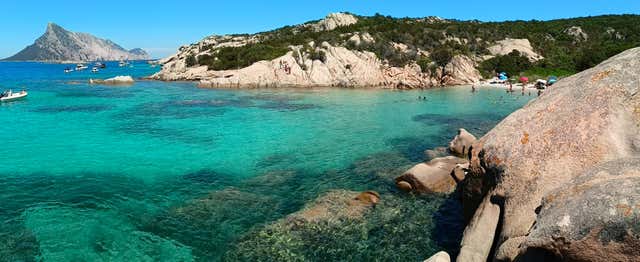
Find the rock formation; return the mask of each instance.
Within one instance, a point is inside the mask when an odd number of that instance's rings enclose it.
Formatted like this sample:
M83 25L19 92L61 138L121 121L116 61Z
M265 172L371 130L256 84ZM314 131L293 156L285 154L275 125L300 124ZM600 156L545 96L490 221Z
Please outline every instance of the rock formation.
M478 206L481 200L490 197L503 198L502 214L503 224L498 230L496 257L497 261L512 261L520 255L530 254L529 249L542 248L549 254L557 255L561 258L584 258L576 253L593 254L593 247L603 246L613 236L612 245L597 251L610 258L618 258L628 256L633 253L617 254L612 253L637 249L637 227L621 222L627 218L636 216L634 209L637 204L638 192L633 188L640 176L619 162L589 172L594 166L613 160L640 156L640 77L640 47L626 51L605 61L598 66L561 80L540 97L509 116L473 145L468 175L463 182L463 205L467 208ZM561 239L571 247L558 246L553 243ZM584 210L586 203L603 212ZM607 221L616 223L601 228ZM628 236L636 236L627 242ZM552 240L555 235L560 238ZM542 207L542 212L536 213Z
M443 251L440 251L432 256L423 262L450 262L451 260L449 254Z
M326 31L333 30L338 27L351 25L357 23L358 19L354 16L350 14L346 13L331 13L321 20L317 22L303 25L310 27L315 31L319 32L320 31Z
M300 46L292 47L292 51L283 56L270 61L260 61L247 67L235 70L211 71L206 66L194 67L187 67L183 59L186 55L178 54L166 61L161 71L150 78L162 80L200 80L200 87L303 87L326 86L355 87L412 88L419 88L437 86L442 82L449 85L469 83L479 81L481 77L472 60L464 56L456 56L445 68L445 77L433 77L429 74L423 73L420 67L414 63L403 67L394 67L386 65L373 53L365 51L350 50L344 47L333 46L325 42L315 48L317 52L323 51L326 55L325 61L311 59L308 55L301 53ZM284 70L280 63L284 63L290 67L290 71Z
M543 58L543 57L535 52L528 39L516 39L506 38L506 39L498 41L493 45L488 48L489 52L494 56L499 55L506 55L510 53L514 50L518 51L532 61L537 61Z
M487 195L476 211L476 212L473 218L469 223L464 232L459 255L458 256L456 261L461 262L486 262L490 254L493 241L500 216L500 206L492 201L491 196Z
M449 144L449 151L454 155L462 157L466 157L471 149L471 146L477 141L476 137L464 129L462 128L458 130L458 134L454 138Z
M469 163L465 158L472 143L477 140L474 136L463 129L459 129L458 133L450 143L449 152L458 156L446 156L447 148L437 148L433 150L426 150L425 155L429 162L417 164L395 179L396 186L402 190L407 191L421 193L447 193L451 192L456 188L457 184L464 180Z
M129 85L135 83L134 79L130 76L116 76L116 77L105 79L104 80L100 79L89 79L89 83L92 84L116 85Z
M458 164L464 164L468 161L464 159L452 156L436 158L426 163L421 163L416 165L395 179L396 185L401 189L405 191L410 191L424 193L449 193L455 189L457 182L452 173Z
M133 60L142 60L151 58L144 50L138 48L130 50L126 50L112 41L99 38L86 33L81 33L71 32L53 23L49 23L45 33L32 44L13 56L5 59L11 61L85 61L108 60L118 60L122 59Z
M524 252L522 257L531 260L539 260L549 256L575 261L637 261L640 257L640 231L638 227L638 222L640 218L640 158L614 160L590 169L563 186L555 190L544 197L541 210L535 225L521 248Z
M584 41L588 39L589 38L587 33L583 31L583 30L581 27L577 26L573 26L564 30L564 34L565 33L570 36L574 37L575 41L578 42Z
M208 66L187 63L187 59L197 59L204 56L215 56L218 49L226 47L240 47L252 44L258 44L268 37L264 34L244 35L210 36L197 43L181 47L178 53L160 61L163 66L161 71L150 77L152 79L173 81L177 80L200 81L200 87L313 87L317 86L403 88L425 88L444 85L459 85L477 82L482 78L477 68L476 59L463 55L458 55L440 69L433 72L421 67L413 60L403 66L391 66L388 61L378 58L373 52L348 49L349 44L357 47L376 43L375 38L368 32L341 33L344 42L331 44L327 42L317 43L312 41L304 45L288 46L289 51L284 55L271 60L258 61L246 67L229 70L210 70ZM308 27L317 32L328 31L357 23L358 19L354 15L343 13L334 13L319 21L292 27L293 34ZM414 50L404 43L389 43L400 53L415 53L426 58L430 52L423 50ZM309 49L317 53L323 53L326 58L311 57Z

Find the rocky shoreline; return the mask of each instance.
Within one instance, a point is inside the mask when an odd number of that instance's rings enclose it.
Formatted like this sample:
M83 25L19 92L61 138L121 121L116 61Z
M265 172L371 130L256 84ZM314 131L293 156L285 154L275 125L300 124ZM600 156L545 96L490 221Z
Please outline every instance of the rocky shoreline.
M483 79L478 69L481 62L499 56L504 56L515 50L524 57L534 62L544 58L537 54L528 39L517 39L507 38L497 41L486 41L475 39L487 46L487 52L482 54L470 52L451 52L433 61L432 51L409 46L405 43L376 39L369 32L357 32L340 33L340 41L327 41L321 40L292 44L282 48L287 51L271 57L235 67L227 65L240 60L240 54L224 54L225 50L250 46L259 46L265 42L279 37L268 32L249 35L240 35L210 36L196 43L180 47L177 53L160 61L163 68L149 79L169 81L199 81L199 86L206 88L245 88L268 87L272 88L289 87L298 88L321 87L335 87L411 89L473 84ZM317 33L330 31L358 24L358 18L352 14L342 13L334 13L321 20L294 26L291 32L287 31L287 37L292 37L304 30L310 30ZM365 48L377 44L389 46L388 52L396 53L400 56L405 57L403 62L393 62ZM470 39L462 39L445 35L440 44L455 43L459 45L466 45ZM431 17L429 21L423 20L417 21L428 23L448 23L441 19ZM227 63L222 68L214 66L218 63ZM260 48L271 48L267 43Z
M458 136L452 142L450 151L464 154L469 164L464 170L464 178L458 181L455 169L450 169L451 177L442 176L437 172L429 172L421 175L431 177L420 181L429 184L409 188L400 180L397 187L423 193L418 189L440 184L436 178L456 181L468 224L461 242L457 261L634 261L640 257L640 233L638 229L640 189L640 99L637 95L640 87L640 48L634 48L615 56L595 67L558 82L550 91L509 116L478 141L470 138L462 143ZM450 261L439 252L427 261ZM458 148L468 149L461 153Z
M413 194L451 194L461 202L466 225L456 260L461 262L508 261L636 261L640 256L640 233L637 222L640 217L640 112L640 47L623 52L593 68L560 81L548 92L509 116L483 137L477 139L464 129L460 130L446 149L439 148L425 151L428 162L418 164L394 180L397 188ZM335 220L363 220L385 198L374 192L341 192L335 191L321 197L308 207L269 226L292 232L306 224L325 223ZM445 252L439 252L424 261L450 262L451 256Z
M325 61L314 60L301 54L301 46L292 46L292 50L285 55L269 61L261 61L242 69L218 71L208 70L207 66L186 67L183 55L179 54L162 61L163 66L161 71L151 76L150 79L170 81L186 80L191 81L199 81L199 86L207 88L237 88L270 87L274 88L287 87L301 88L318 87L354 87L363 88L367 87L405 89L458 85L476 83L482 78L476 67L477 61L463 55L455 56L447 65L433 73L423 71L418 65L414 63L401 67L394 67L384 63L371 52L350 50L343 47L336 47L324 42L317 46L312 41L309 45L326 54Z

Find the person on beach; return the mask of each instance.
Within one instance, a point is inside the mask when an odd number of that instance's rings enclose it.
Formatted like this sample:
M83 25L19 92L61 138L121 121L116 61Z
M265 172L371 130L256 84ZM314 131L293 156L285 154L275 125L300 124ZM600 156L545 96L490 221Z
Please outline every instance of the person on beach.
M473 85L471 87L472 89L472 93L476 91L475 85Z

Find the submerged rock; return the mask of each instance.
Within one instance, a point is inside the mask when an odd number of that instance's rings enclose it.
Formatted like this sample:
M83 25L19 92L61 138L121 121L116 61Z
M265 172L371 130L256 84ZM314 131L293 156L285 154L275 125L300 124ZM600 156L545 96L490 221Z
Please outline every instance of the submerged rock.
M454 218L440 218L447 221L440 221L437 217L441 209L454 208L444 206L456 202L433 196L408 197L404 195L392 194L384 194L383 199L374 207L369 203L362 203L354 198L365 195L356 191L334 190L326 193L307 205L301 210L258 229L247 233L240 241L234 244L234 249L225 255L225 261L395 261L420 261L444 248L450 252L456 252L438 240L440 234L435 230L436 226L451 235L458 235L457 229L448 225Z
M424 193L445 193L453 191L457 185L452 172L457 165L468 162L464 159L452 156L445 157L436 158L426 163L420 163L408 170L401 176L397 177L395 180L397 187L405 191L410 191Z
M559 81L540 97L509 116L472 146L470 172L465 179L464 200L468 203L477 203L487 192L496 191L504 195L503 224L499 230L498 249L495 253L500 255L502 260L509 261L515 259L519 253L518 247L523 243L534 247L534 238L527 240L531 229L537 220L546 223L547 215L559 218L556 223L563 221L564 216L553 215L554 206L537 216L536 211L542 203L543 196L548 196L561 188L568 188L591 167L611 160L632 157L640 155L640 98L637 94L640 90L640 48L633 48L613 57L595 67ZM635 199L637 193L627 187L635 183L635 178L621 176L614 186L608 180L594 180L593 196L583 195L582 199L605 197L607 204L611 200L626 197L627 201ZM618 233L626 230L627 226L620 226L617 235L623 237L615 241L622 247L615 249L609 248L601 250L603 256L617 257L613 250L626 250L633 247L634 243L623 241L625 234ZM586 211L582 213L584 221L607 221L612 215ZM569 232L593 232L590 224L569 224L575 226ZM575 247L589 253L594 243ZM584 209L582 205L574 205L575 209ZM606 212L619 212L614 207ZM539 234L548 226L536 230ZM624 195L617 194L618 186ZM574 202L585 204L589 202Z
M443 157L449 155L448 149L445 147L437 147L437 148L425 150L424 155L425 153L425 159L428 161L436 158Z
M360 193L342 190L334 190L315 200L313 204L309 207L286 218L290 221L318 222L330 220L353 219L357 219L361 218L367 210L379 202L380 198L379 193L372 191L367 191Z
M449 262L451 261L450 257L448 253L444 251L440 251L432 256L423 262Z

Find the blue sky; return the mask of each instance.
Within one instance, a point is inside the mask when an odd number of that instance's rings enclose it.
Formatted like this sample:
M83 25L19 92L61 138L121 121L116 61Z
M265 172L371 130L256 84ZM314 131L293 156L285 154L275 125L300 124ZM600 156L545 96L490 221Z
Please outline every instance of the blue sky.
M0 4L0 57L10 56L30 44L43 33L48 22L54 22L72 31L85 32L104 38L108 38L128 49L138 47L146 49L155 57L162 57L172 54L181 45L195 42L207 35L233 33L252 33L321 18L331 12L346 11L361 15L372 15L376 13L398 17L413 17L436 16L466 20L477 19L484 21L523 20L536 19L540 20L606 14L640 14L640 0L572 0L504 1L500 0L488 1L459 0L455 1L431 0L370 0L270 1L238 1L187 1L107 0L103 1L77 0L38 1L28 0L3 0Z

